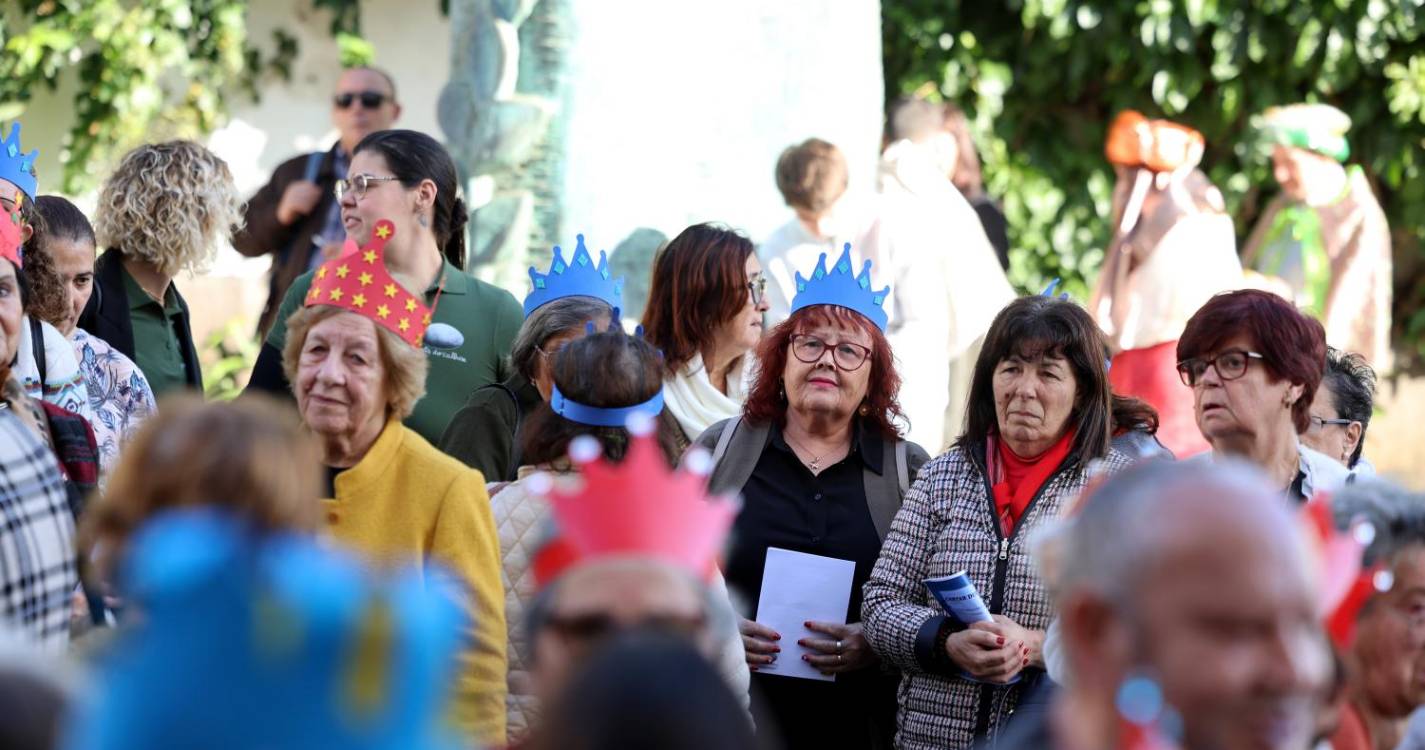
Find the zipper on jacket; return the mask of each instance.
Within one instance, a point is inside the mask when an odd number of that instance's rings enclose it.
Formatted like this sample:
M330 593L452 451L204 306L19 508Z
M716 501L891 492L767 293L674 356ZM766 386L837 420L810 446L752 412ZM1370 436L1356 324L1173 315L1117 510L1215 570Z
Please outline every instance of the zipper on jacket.
M998 557L999 561L1007 561L1008 557L1008 550L1010 542L1009 538L1002 537L1000 541Z

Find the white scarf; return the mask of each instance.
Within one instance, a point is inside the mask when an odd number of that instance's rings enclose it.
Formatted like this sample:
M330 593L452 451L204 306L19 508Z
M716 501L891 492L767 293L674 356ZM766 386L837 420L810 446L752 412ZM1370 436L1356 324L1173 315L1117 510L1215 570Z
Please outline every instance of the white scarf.
M689 440L694 440L713 424L740 414L746 395L745 373L750 369L745 366L751 354L740 358L727 374L727 394L722 393L711 383L700 355L696 355L681 368L677 374L666 379L664 385L665 408L672 414Z

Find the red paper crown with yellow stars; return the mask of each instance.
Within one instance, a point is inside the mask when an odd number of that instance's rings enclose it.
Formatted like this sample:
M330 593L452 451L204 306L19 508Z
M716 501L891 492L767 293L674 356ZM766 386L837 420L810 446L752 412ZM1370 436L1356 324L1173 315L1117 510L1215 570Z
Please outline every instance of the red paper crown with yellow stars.
M384 247L396 231L391 221L383 220L376 224L369 244L357 249L350 240L347 249L339 257L326 261L316 272L305 301L305 306L326 305L337 307L361 314L390 331L414 347L420 348L426 331L431 323L433 310L394 280L387 268L384 259Z
M624 460L616 466L598 456L597 443L591 438L578 438L571 446L571 458L578 465L583 485L574 491L556 485L545 476L530 486L531 493L549 498L556 524L552 535L535 554L533 568L540 587L581 564L614 557L636 557L656 560L679 567L704 580L713 574L719 552L738 510L734 498L708 496L706 484L710 461L704 451L692 452L679 470L670 471L652 433L652 419L630 419L631 440Z
M1374 596L1390 589L1392 584L1390 573L1383 565L1365 566L1362 557L1377 533L1373 525L1363 521L1352 522L1349 529L1339 530L1334 520L1331 499L1327 493L1320 493L1301 509L1301 522L1321 564L1318 600L1327 632L1338 648L1345 649L1352 643L1357 618L1365 604Z
M22 267L22 260L21 247L22 243L21 228L14 217L0 213L0 257L13 263L17 269Z

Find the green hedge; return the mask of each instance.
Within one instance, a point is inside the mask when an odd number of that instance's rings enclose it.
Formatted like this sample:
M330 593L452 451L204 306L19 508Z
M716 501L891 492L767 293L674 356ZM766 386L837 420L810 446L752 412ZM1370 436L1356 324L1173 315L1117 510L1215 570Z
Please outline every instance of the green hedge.
M1203 165L1225 195L1243 241L1274 188L1269 161L1252 140L1251 117L1271 105L1307 101L1329 102L1352 116L1352 161L1363 164L1391 221L1395 239L1396 316L1394 329L1402 366L1425 364L1425 276L1420 249L1425 230L1425 10L1421 0L1140 0L1081 2L1068 0L882 0L886 92L889 97L916 92L957 102L971 118L980 148L988 191L1001 200L1010 223L1012 281L1024 291L1041 289L1048 278L1063 277L1071 294L1083 299L1096 274L1109 234L1107 217L1114 175L1102 155L1105 131L1114 114L1127 107L1186 123L1202 131L1209 144Z

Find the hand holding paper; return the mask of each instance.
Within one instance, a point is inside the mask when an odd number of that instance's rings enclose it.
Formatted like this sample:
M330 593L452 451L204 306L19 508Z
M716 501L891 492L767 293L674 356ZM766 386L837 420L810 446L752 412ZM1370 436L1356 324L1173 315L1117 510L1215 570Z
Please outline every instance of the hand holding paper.
M776 548L768 548L756 618L756 622L783 636L781 643L795 643L808 639L824 639L823 635L806 628L807 621L844 624L855 566L853 562ZM817 653L800 646L782 652L775 661L758 667L759 673L826 681L834 680L834 675L825 675L801 656Z

